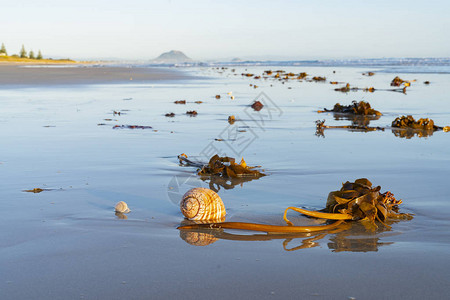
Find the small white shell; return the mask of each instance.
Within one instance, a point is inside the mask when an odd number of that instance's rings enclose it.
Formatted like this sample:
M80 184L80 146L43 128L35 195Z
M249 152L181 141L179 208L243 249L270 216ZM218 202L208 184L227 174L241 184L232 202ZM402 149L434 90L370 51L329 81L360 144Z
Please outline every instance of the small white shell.
M127 203L123 202L125 201L121 201L117 203L115 207L115 212L120 213L128 213L130 212L130 208L129 210Z
M180 206L181 211L186 218L190 220L204 220L213 221L217 220L221 221L225 218L226 212L225 207L221 199L217 193L212 190L205 188L193 188L185 193L181 201Z

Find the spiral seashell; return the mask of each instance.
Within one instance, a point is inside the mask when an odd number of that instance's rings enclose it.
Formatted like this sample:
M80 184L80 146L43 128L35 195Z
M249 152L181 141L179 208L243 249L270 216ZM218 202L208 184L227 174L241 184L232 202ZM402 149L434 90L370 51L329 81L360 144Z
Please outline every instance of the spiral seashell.
M180 206L181 211L186 218L190 220L207 220L212 221L217 220L221 220L225 217L226 213L225 207L221 199L217 193L212 190L205 188L193 188L185 193L181 201Z
M130 208L129 210L127 203L123 202L125 201L121 201L117 203L115 207L115 212L120 213L128 213L130 212Z

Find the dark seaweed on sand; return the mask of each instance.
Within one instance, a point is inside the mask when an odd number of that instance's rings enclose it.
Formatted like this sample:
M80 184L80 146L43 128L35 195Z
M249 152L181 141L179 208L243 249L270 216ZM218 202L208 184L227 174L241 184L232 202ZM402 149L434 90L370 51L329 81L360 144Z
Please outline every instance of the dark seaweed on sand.
M181 164L199 167L198 175L215 175L219 176L223 178L228 178L249 177L258 178L266 175L255 169L258 167L249 167L246 163L243 158L239 164L235 162L235 159L230 157L221 157L217 154L211 157L211 158L207 164L204 164L190 160L185 154L180 154L178 158Z
M260 111L264 106L260 101L256 101L250 106L256 111Z
M347 129L350 131L366 132L375 131L383 131L386 130L382 127L373 127L369 126L364 123L360 124L356 123L351 125L347 125L335 126L325 125L325 120L317 120L315 121L316 125L316 130L315 135L319 137L324 137L324 130L327 129Z
M426 118L422 118L416 121L411 115L407 115L409 116L405 116L397 117L392 123L392 127L403 128L408 128L422 130L431 131L435 131L443 128L434 125L434 121L431 119Z
M266 175L252 167L247 166L243 158L239 164L236 163L234 158L228 157L219 157L217 154L212 157L207 165L204 165L198 174L201 175L219 175L224 178L249 177L261 177Z
M370 104L368 102L362 101L358 102L354 101L349 105L342 105L338 103L337 102L331 110L324 108L324 110L322 111L317 111L320 112L332 112L348 114L361 115L370 115L381 116L382 114L378 111L372 108Z
M434 120L426 118L421 118L417 121L410 115L398 117L392 122L393 132L395 136L402 138L410 139L415 136L421 137L425 137L432 136L434 132L440 130L449 131L449 126L441 127L434 125Z
M399 213L399 206L403 200L397 200L391 192L380 193L381 187L379 186L373 187L371 182L367 178L362 178L351 182L342 183L342 188L338 191L330 192L327 201L325 211L331 213L337 212L350 215L353 220L362 220L366 222L366 226L370 228L376 228L376 219L389 228L385 222L389 219L412 219L412 215Z
M231 189L240 184L257 179L267 175L256 169L259 167L248 167L243 158L239 164L235 162L235 159L230 157L221 157L217 154L213 156L207 164L189 159L186 154L182 153L178 158L181 165L198 167L198 174L201 180L205 181L209 180L210 189L217 191L219 190L221 186L226 189Z
M152 127L150 126L134 125L116 125L112 127L114 128L112 129L152 129Z
M403 83L406 82L406 81L397 76L392 80L390 85L393 86L399 86Z

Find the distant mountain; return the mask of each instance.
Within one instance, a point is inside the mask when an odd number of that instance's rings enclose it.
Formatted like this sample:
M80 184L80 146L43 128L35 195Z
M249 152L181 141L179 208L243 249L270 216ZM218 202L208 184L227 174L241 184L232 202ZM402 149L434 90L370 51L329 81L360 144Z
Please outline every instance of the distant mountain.
M159 56L156 58L152 60L152 62L157 63L177 63L190 62L193 60L192 59L185 55L183 52L175 50L171 50L171 51L163 53Z

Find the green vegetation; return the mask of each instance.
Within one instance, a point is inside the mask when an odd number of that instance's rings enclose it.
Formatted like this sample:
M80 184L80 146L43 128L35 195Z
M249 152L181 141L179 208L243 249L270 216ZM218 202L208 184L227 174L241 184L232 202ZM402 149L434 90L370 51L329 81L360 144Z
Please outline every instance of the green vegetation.
M20 58L27 58L27 56L26 51L24 46L23 44L20 52Z
M31 50L27 53L23 44L19 54L8 55L5 45L2 42L0 50L0 62L27 63L51 63L49 64L56 63L74 63L76 62L68 58L66 59L44 59L41 50L39 50L37 56L35 54L33 50Z
M4 44L2 42L2 45L0 49L0 54L8 55L7 54L7 52Z

